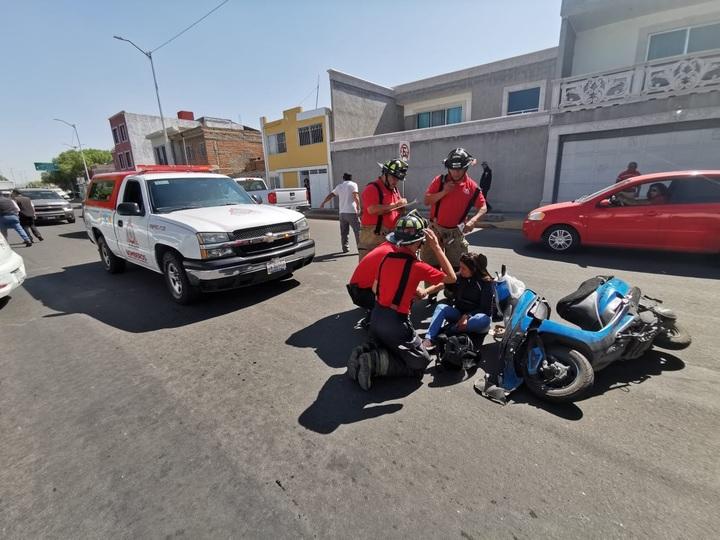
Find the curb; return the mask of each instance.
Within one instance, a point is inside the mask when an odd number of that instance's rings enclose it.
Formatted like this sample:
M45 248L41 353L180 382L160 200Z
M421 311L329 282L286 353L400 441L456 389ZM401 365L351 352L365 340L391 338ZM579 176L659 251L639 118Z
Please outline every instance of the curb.
M512 215L514 217L507 220L503 214L496 213L489 215L487 220L483 219L479 224L479 227L485 229L495 229L518 230L522 230L523 219L514 218L517 214ZM303 213L307 219L331 220L339 221L339 215L337 210L312 209Z

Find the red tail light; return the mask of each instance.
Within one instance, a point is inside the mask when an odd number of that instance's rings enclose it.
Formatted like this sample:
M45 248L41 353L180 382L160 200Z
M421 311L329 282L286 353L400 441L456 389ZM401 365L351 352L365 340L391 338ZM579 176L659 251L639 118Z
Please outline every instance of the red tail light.
M274 192L269 192L268 195L268 203L271 204L277 204L277 194Z

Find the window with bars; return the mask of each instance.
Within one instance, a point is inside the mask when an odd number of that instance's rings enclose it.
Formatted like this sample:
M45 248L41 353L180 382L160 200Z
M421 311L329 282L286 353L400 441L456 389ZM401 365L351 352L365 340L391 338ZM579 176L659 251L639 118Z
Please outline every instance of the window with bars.
M133 167L133 161L131 155L132 154L128 151L129 152L125 152L125 156L126 164L129 169L132 169Z
M720 22L677 29L650 35L647 54L647 61L668 57L688 54L707 50L720 49Z
M118 153L118 159L120 167L121 170L126 168L125 157L124 153L120 153L119 155Z
M298 128L299 139L299 143L301 146L320 143L323 142L322 124L314 124L312 125Z
M285 153L287 150L285 136L285 132L280 133L268 135L268 153L271 154Z
M417 129L458 123L462 122L462 107L460 106L419 113L417 115Z
M115 127L116 128L112 128L112 132L114 143L117 144L119 143L118 129Z
M126 128L124 124L120 124L118 127L119 137L121 142L124 142L128 140L127 135Z

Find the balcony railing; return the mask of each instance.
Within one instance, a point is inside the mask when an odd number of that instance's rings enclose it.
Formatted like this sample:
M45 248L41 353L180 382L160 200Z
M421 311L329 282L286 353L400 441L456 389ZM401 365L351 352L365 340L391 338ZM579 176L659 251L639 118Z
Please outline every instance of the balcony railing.
M682 94L720 90L720 50L716 50L685 56L681 58L664 59L617 70L553 81L553 109L562 111L586 109Z

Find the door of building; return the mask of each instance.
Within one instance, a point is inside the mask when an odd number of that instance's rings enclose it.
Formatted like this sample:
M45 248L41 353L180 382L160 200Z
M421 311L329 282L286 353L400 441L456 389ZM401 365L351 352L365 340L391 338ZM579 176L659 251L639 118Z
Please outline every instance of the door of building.
M310 190L311 206L314 208L318 208L330 191L330 187L327 169L313 169L309 171L309 178Z

